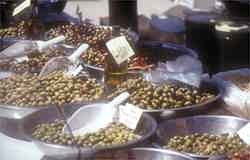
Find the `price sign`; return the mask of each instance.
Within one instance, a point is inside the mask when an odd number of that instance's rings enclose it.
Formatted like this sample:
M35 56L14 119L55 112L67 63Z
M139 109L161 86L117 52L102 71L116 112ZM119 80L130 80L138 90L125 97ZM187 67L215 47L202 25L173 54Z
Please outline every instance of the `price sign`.
M12 16L15 16L21 12L26 8L30 6L31 6L31 0L26 0L23 2L14 9Z
M116 38L115 38L108 41L106 44L107 47L110 52L115 60L117 64L121 64L122 63L135 54L135 53L130 45L126 39L125 36L121 36Z
M18 57L14 59L18 62L16 63L21 63L25 61L28 61L29 60L28 56L24 56L22 57Z
M137 126L143 113L143 110L131 104L126 104L125 106L121 105L120 107L119 105L119 122L124 124L129 128L135 130Z
M250 145L250 123L247 124L237 132L237 133L242 140L249 145Z
M78 67L72 66L73 67L69 67L69 69L67 73L65 74L69 76L74 76L72 77L77 76L82 70L83 68L80 64Z

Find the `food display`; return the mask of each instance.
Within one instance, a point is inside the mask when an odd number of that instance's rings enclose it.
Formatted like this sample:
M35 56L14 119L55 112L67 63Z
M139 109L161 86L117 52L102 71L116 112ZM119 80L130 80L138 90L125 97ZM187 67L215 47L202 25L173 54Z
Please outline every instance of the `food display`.
M108 53L107 49L103 48L97 48L91 47L91 49L90 47L86 53L82 55L82 57L85 63L89 65L101 68L104 68L105 60L105 59L108 54ZM129 68L127 69L132 70L144 70L152 68L154 66L152 58L145 56L140 55L136 55L136 56L131 57L128 61Z
M193 134L184 136L176 136L170 139L166 144L165 148L172 149L182 152L190 153L204 156L233 154L247 147L247 145L241 140L239 136L235 135L224 134L222 135L215 135L206 133L202 134L197 133Z
M11 77L0 80L0 103L3 104L13 105L23 107L35 107L53 105L61 105L70 103L81 102L88 102L96 100L100 98L103 93L103 89L101 85L97 83L95 79L92 79L84 77L73 77L65 76L62 71L59 71L48 74L47 76L41 77L34 75L27 74L11 76Z
M22 21L15 26L3 29L0 29L0 38L16 38L20 37L22 38L28 35L29 30L28 29L28 25L30 25L30 24L24 21Z
M124 125L120 123L112 123L105 128L101 129L97 132L93 133L89 133L84 135L80 135L73 137L70 134L62 133L62 130L65 124L61 121L55 121L54 123L50 123L40 124L38 125L34 128L33 137L40 140L44 142L63 145L72 145L76 144L82 147L91 147L95 148L100 147L108 147L113 145L124 144L137 139L141 136L139 135L138 135L132 130L128 128Z
M78 24L71 24L59 26L55 28L50 29L47 34L48 38L49 39L62 35L64 35L66 38L66 44L72 45L74 46L78 46L82 43L87 43L90 45L104 45L105 42L110 39L111 33L111 29L109 28L99 27L95 25L87 23L84 23L80 25Z
M66 52L62 49L64 48L56 47L52 47L41 53L37 52L31 53L32 54L28 55L28 59L24 59L23 61L19 61L13 60L12 61L6 60L1 60L0 65L1 70L8 70L12 72L20 74L25 73L31 73L38 74L44 66L51 58L56 57L62 56L66 56Z
M118 85L115 91L110 95L107 97L110 99L116 96L125 91L129 92L131 95L129 99L129 102L140 107L141 108L150 110L155 109L165 109L178 108L190 105L199 104L205 102L210 99L216 96L215 95L215 94L211 92L212 93L205 91L201 91L197 89L184 86L180 87L176 85L172 84L163 84L165 85L156 86L150 82L145 80L144 81L142 77L134 79L129 79L125 82L120 85Z
M237 152L229 156L228 155L228 160L249 160L250 158L250 147L247 147L247 148Z

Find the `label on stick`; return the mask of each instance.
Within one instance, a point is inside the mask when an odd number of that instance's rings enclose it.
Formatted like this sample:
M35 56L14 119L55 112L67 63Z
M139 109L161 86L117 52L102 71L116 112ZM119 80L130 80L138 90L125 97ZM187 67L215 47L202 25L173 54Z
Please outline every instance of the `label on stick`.
M238 131L237 133L242 140L247 144L250 145L250 123L247 124Z
M134 51L126 39L125 36L121 36L110 40L106 43L106 45L110 53L111 53L117 64L121 64L122 63L128 59L136 53Z
M30 6L31 6L31 0L26 0L23 2L14 9L12 16L15 16L21 12L26 8Z
M69 69L67 73L65 73L69 76L74 76L72 77L77 76L82 70L83 68L80 64L78 67L72 66L73 67L69 67Z
M29 60L28 56L22 56L24 57L19 57L15 58L15 59L17 63L21 63L25 61L28 61Z
M129 128L135 130L137 126L143 113L143 110L131 104L126 104L125 106L123 105L119 106L119 122L124 124Z

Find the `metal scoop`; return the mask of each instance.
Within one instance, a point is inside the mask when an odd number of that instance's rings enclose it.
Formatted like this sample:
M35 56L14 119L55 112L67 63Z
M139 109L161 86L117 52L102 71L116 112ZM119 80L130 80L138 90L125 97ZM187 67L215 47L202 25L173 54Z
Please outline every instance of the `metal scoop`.
M35 51L41 52L45 49L53 45L61 42L65 40L65 38L64 36L61 36L57 37L47 41L27 41L29 40L20 41L12 45L1 52L0 53L0 59L11 59L26 56Z
M80 60L79 59L80 55L86 51L89 47L89 45L87 44L82 44L73 54L67 57L68 56L62 56L53 58L48 61L42 69L39 75L40 76L44 76L48 74L57 70L63 70L68 69L73 67L71 66L76 66L78 65Z
M63 132L68 133L71 131L68 131L68 127L69 126L71 129L73 133L73 135L83 135L87 133L92 133L97 131L102 128L104 128L109 124L115 121L115 119L118 113L118 105L122 103L130 97L128 96L130 96L128 92L124 92L112 100L111 102L107 103L94 104L80 108L68 119L68 125L64 125ZM100 106L99 110L97 111L96 112L96 107L92 107L95 106Z

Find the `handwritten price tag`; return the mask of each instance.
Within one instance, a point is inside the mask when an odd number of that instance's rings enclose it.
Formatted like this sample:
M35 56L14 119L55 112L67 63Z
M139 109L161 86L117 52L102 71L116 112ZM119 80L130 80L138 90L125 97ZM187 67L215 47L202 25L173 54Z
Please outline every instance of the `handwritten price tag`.
M143 113L143 110L131 104L126 104L125 106L121 105L120 107L119 105L119 122L124 124L129 128L135 130L137 126Z
M16 58L15 59L17 63L21 63L25 61L29 61L29 60L28 56L25 56Z
M126 39L125 36L121 36L116 38L115 38L108 41L106 44L107 47L110 52L115 60L117 64L121 64L122 63L135 54L135 53L130 45Z
M24 10L26 8L30 6L31 6L31 0L26 0L23 2L14 9L12 16L14 16L18 14Z
M247 124L237 132L237 133L242 140L249 145L250 145L250 123Z
M66 75L70 76L74 76L72 77L76 76L82 71L83 67L80 65L77 67L73 66L69 68L68 73L67 71Z

